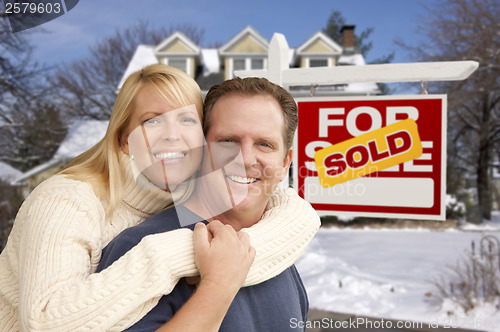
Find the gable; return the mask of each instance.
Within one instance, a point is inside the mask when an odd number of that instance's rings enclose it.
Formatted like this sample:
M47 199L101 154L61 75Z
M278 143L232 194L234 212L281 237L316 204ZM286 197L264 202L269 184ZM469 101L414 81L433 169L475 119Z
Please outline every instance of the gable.
M167 45L161 49L157 50L157 52L162 53L194 53L192 54L196 53L179 40L177 40Z
M220 55L235 54L266 54L268 46L268 41L250 26L247 26L235 36L228 42L219 49Z
M318 39L313 43L303 50L302 53L326 53L330 54L336 51L329 47L328 47L324 42Z
M247 36L243 38L240 42L234 45L234 46L227 50L227 53L267 53L267 49L264 47L254 39L251 35L247 35Z
M342 47L321 31L318 31L300 46L297 49L297 54L303 54L307 53L310 54L314 53L319 54L325 54L338 55L342 53Z
M180 32L175 32L158 45L156 47L154 51L158 55L159 53L163 54L167 53L184 54L199 54L200 50L198 46L191 41L190 39Z

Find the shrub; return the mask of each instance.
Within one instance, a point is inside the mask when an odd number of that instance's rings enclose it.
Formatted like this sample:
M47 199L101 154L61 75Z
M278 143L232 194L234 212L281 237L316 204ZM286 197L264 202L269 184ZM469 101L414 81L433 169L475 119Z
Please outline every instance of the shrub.
M471 245L472 250L461 260L455 266L448 266L447 272L437 279L431 281L436 290L436 293L429 292L427 296L432 297L437 304L442 304L447 298L461 306L466 313L478 305L476 304L488 302L494 303L500 299L500 242L495 236L487 235L480 240L478 246L474 240Z

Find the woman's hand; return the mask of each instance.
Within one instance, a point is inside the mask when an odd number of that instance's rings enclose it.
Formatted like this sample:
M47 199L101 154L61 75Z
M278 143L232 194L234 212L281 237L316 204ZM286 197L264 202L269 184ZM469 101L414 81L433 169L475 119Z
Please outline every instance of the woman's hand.
M231 225L223 225L220 221L216 220L206 225L202 223L198 223L195 227L194 232L194 240L195 262L200 272L200 284L206 284L211 287L215 287L236 293L242 285L247 275L255 256L255 250L250 244L250 239L247 233L241 232L236 232Z

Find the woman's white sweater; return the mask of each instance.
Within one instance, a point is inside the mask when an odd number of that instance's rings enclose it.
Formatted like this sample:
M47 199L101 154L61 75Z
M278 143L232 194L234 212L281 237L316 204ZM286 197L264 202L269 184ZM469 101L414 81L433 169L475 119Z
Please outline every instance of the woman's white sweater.
M155 306L161 296L170 293L180 278L197 274L193 252L192 231L185 229L147 236L135 247L105 270L99 273L94 273L100 259L102 249L121 231L137 224L154 215L173 202L171 195L153 186L137 186L129 169L129 181L124 188L123 200L111 217L105 215L107 202L99 200L88 183L70 179L62 175L54 176L38 186L24 202L17 216L6 247L0 255L0 331L119 331L131 326ZM319 228L319 217L310 204L301 199L293 189L277 190L270 201L262 220L244 231L248 232L257 254L244 286L256 284L274 277L290 266L303 252Z

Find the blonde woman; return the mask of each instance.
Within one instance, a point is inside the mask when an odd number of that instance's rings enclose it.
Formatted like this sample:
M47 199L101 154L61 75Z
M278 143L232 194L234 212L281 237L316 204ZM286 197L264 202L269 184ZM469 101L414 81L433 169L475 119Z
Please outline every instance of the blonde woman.
M181 202L193 192L189 185L176 187L172 192L158 187L141 174L134 174L129 155L123 151L121 142L126 135L133 116L136 96L145 84L160 86L170 104L178 108L194 104L200 115L203 109L200 89L192 79L181 71L162 65L153 65L131 75L118 94L105 137L96 145L73 160L66 169L39 185L28 197L19 211L5 249L0 255L0 331L94 331L123 330L136 322L155 306L162 295L170 293L180 278L199 274L194 261L193 232L185 229L147 236L124 256L100 273L94 273L100 260L102 250L117 234L171 206L173 201ZM261 221L246 231L257 254L243 286L257 284L276 276L290 266L301 254L319 227L319 219L312 207L290 190L278 192L272 199Z

